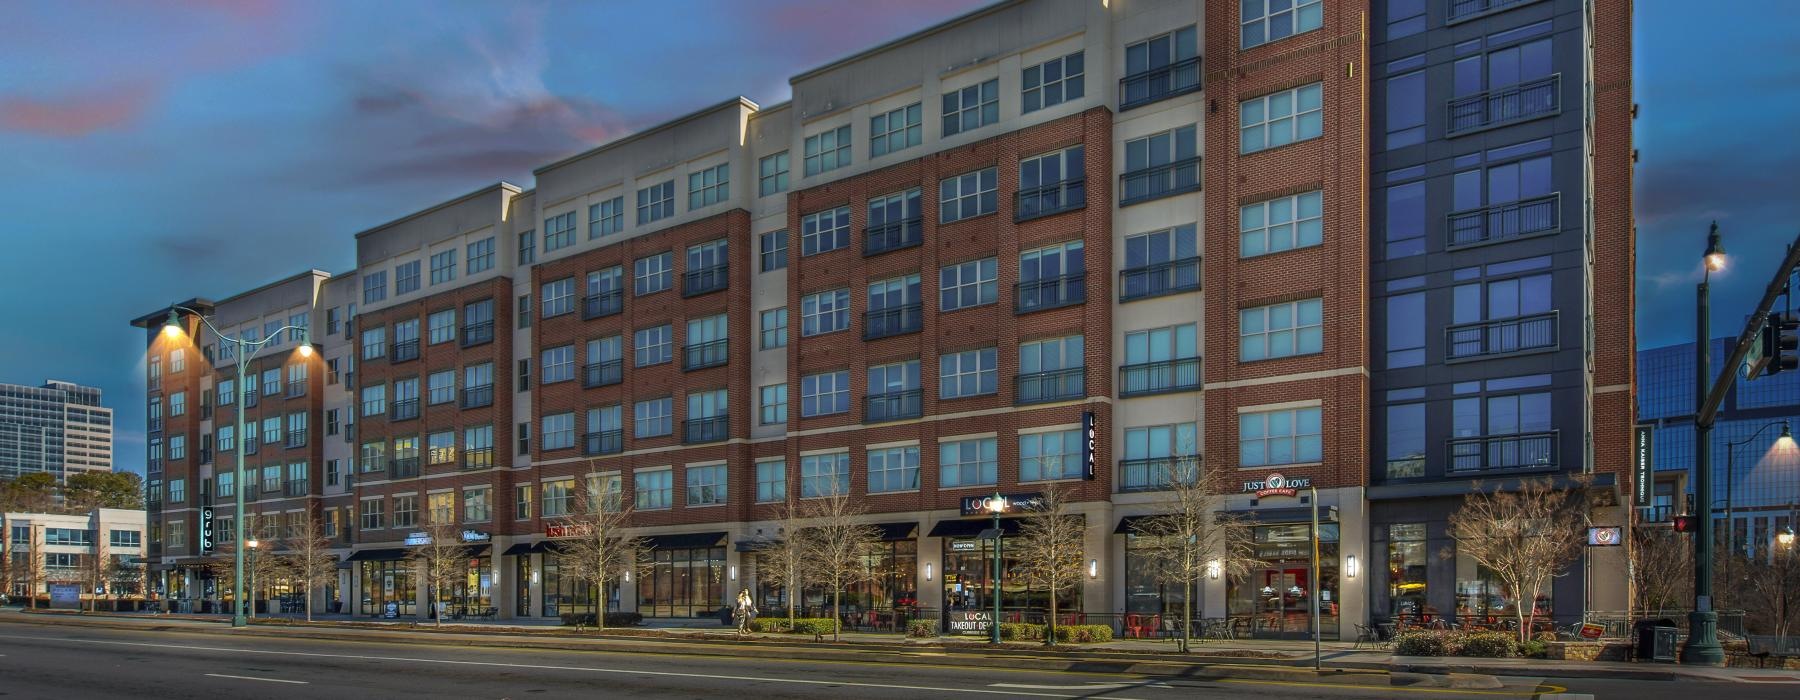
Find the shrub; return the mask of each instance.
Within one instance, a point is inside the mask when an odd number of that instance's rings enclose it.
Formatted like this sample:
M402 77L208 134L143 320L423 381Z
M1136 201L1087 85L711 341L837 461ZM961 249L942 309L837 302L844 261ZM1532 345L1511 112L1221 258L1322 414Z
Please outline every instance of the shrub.
M1396 655L1413 656L1447 656L1453 653L1451 632L1438 630L1405 631L1394 638L1394 647Z
M1023 623L1010 623L1002 622L1000 626L1001 640L1006 641L1039 641L1043 639L1044 630L1043 626Z
M938 621L929 619L916 619L909 622L907 628L907 636L914 638L932 638L938 636Z
M795 618L790 629L788 618L757 618L752 621L752 631L762 633L790 633L820 635L829 634L833 632L834 621L829 618Z
M560 613L562 625L567 626L596 626L596 613Z
M1059 625L1056 629L1056 637L1059 642L1086 643L1094 643L1112 641L1112 628L1108 625Z
M1458 656L1490 658L1503 658L1511 656L1517 644L1514 635L1504 632L1474 632L1462 635L1453 654Z
M607 627L628 627L637 626L641 624L643 620L643 615L636 612L621 612L615 611L605 613L605 623Z
M788 622L787 618L757 618L752 621L751 628L753 632L764 633L784 633L789 631Z
M1548 658L1548 646L1544 641L1535 640L1522 643L1519 648L1519 655L1524 657L1541 659Z
M837 627L837 621L830 618L797 618L794 622L793 632L799 634L822 635L832 634Z

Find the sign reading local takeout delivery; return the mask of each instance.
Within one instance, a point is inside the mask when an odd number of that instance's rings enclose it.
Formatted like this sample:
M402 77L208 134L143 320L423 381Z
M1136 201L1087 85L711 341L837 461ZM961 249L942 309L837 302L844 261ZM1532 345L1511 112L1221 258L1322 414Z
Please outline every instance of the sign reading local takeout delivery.
M1286 477L1276 471L1260 480L1248 481L1243 482L1242 490L1246 493L1252 493L1259 498L1276 495L1285 496L1296 496L1299 489L1311 487L1310 478L1298 477Z
M991 611L981 610L957 610L948 613L947 627L950 634L988 634L993 618Z

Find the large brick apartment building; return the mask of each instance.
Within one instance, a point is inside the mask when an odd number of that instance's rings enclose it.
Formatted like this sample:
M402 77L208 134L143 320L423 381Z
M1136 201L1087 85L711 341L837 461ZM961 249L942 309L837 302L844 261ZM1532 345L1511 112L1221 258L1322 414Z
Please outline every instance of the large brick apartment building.
M354 615L413 614L423 594L403 559L409 538L434 513L457 520L470 542L470 569L455 604L527 618L610 607L662 618L711 616L741 586L775 606L784 593L757 578L757 545L775 537L774 505L847 487L887 540L852 602L872 614L915 605L935 616L993 601L981 518L965 515L964 498L1069 487L1087 524L1092 576L1064 605L1107 620L1179 611L1185 592L1150 573L1128 524L1158 507L1157 463L1183 455L1243 476L1226 508L1256 515L1258 552L1271 563L1242 580L1209 580L1197 601L1205 617L1239 617L1251 635L1306 635L1308 601L1321 601L1327 637L1387 614L1490 615L1519 602L1470 561L1444 556L1447 516L1474 484L1591 473L1602 504L1622 489L1633 413L1630 8L1628 0L1200 1L1015 0L998 3L791 78L792 100L766 108L737 97L537 169L532 190L501 183L357 234L355 271L311 272L226 300L183 303L240 339L290 323L311 329L312 358L277 347L256 367L290 383L255 407L246 439L277 437L249 462L259 526L309 507L329 522L347 564L329 598ZM194 352L191 371L151 383L153 405L184 392L206 410L152 427L151 551L170 596L205 598L194 511L229 490L222 483L233 359L189 311L182 340L158 334L167 307L140 318L153 357ZM560 575L552 525L590 479L630 500L654 565L617 590L595 593ZM1626 604L1621 555L1600 550L1536 603L1562 619ZM1256 494L1272 475L1314 486L1327 522L1312 560L1309 492ZM998 592L1003 608L1031 609L1044 601L1010 582ZM1089 477L1081 431L1097 428ZM178 436L197 452L160 454Z

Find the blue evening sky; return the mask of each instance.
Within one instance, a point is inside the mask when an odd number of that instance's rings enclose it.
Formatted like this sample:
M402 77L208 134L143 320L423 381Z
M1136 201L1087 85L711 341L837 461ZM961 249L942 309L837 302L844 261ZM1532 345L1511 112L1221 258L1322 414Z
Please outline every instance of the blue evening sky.
M117 464L142 469L142 335L125 322L169 302L194 296L223 297L311 267L343 272L353 265L352 233L503 178L529 188L531 168L738 93L765 105L787 99L789 75L980 6L987 0L912 0L888 3L819 0L543 2L280 2L272 0L55 1L5 3L0 31L0 319L0 381L35 384L51 377L100 386L118 415ZM1692 32L1694 26L1720 26L1706 2L1638 2L1637 98L1640 347L1680 342L1691 334L1692 289L1707 220L1720 219L1737 262L1715 290L1717 333L1739 322L1800 222L1790 178L1800 170L1800 46L1790 35L1800 24L1800 3L1769 3L1754 23L1734 23L1728 31Z

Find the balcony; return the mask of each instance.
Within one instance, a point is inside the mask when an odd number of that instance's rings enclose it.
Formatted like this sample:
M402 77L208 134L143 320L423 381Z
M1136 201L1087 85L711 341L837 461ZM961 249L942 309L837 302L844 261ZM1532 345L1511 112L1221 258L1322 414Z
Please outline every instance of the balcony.
M1559 311L1553 311L1527 316L1457 325L1446 328L1446 361L1457 361L1557 349Z
M729 283L728 265L724 264L716 265L688 270L683 275L682 297L691 297L715 291L726 289Z
M253 388L246 391L243 395L243 401L242 406L247 409L256 407L259 402L259 395Z
M1202 190L1201 157L1194 157L1160 165L1156 165L1125 173L1120 176L1120 194L1119 207L1127 206L1185 193Z
M865 400L864 423L875 423L916 418L922 415L921 389L912 389L868 395Z
M1015 222L1020 222L1084 208L1086 203L1085 179L1075 178L1037 187L1020 189L1015 195Z
M462 456L462 468L467 469L485 469L493 466L494 449L490 447L482 447L480 448L464 448Z
M1015 403L1021 405L1077 399L1085 397L1085 366L1074 367L1020 374L1015 376Z
M622 290L615 289L596 294L585 296L582 303L582 316L584 320L590 320L618 314L622 312L623 306L623 297Z
M284 491L284 495L288 497L300 497L308 495L309 481L291 481L286 483Z
M615 359L601 362L585 364L583 368L584 372L583 384L584 388L595 388L622 383L622 359Z
M718 340L688 345L684 346L683 369L689 371L725 365L728 361L728 339Z
M1557 114L1560 110L1559 90L1560 86L1560 74L1553 74L1547 77L1454 99L1448 103L1449 125L1446 135L1453 136Z
M1477 209L1453 213L1448 216L1448 233L1447 248L1451 249L1555 232L1560 229L1560 192L1544 196Z
M152 458L147 461L146 471L148 476L145 478L150 478L151 476L160 475L163 471L163 460L159 458Z
M290 429L284 443L284 447L289 449L300 448L306 446L307 434L307 429Z
M253 433L244 437L243 450L245 454L257 454L259 451L259 444Z
M1126 76L1120 80L1119 112L1125 111L1184 94L1196 92L1202 89L1202 57L1195 57Z
M900 249L922 245L922 217L913 217L865 228L865 242L863 253L865 257Z
M1121 270L1119 274L1120 301L1124 302L1195 291L1201 289L1201 257L1191 257Z
M389 352L389 362L395 363L413 360L419 358L419 341L415 340L399 341L394 343Z
M416 457L398 458L389 461L389 478L394 479L410 478L419 476L420 460Z
M461 408L466 409L489 406L493 404L493 384L478 385L462 389Z
M1186 480L1192 480L1199 463L1199 457L1194 455L1179 455L1173 456L1120 460L1116 477L1120 493L1163 491L1169 489L1177 472Z
M1532 2L1537 0L1448 0L1448 11L1446 24L1453 24Z
M1202 358L1193 357L1126 365L1119 367L1119 384L1118 393L1121 398L1151 395L1174 392L1200 390Z
M199 451L199 464L212 464L214 459L214 454L212 449L203 447Z
M1448 470L1452 475L1475 474L1486 472L1514 470L1549 470L1558 467L1557 449L1559 440L1558 430L1546 432L1459 438L1447 440Z
M714 416L684 420L683 443L688 444L695 444L722 441L727 438L729 429L727 415L722 414Z
M163 431L163 420L159 418L154 418L149 420L148 425L148 432L155 433Z
M389 409L389 420L396 421L418 418L419 413L419 399L394 400Z
M589 456L619 453L623 451L623 430L608 430L606 431L583 433L583 455Z
M208 404L202 404L200 407L200 416L201 420L212 420L214 413L214 407Z
M869 340L917 332L922 329L922 305L919 301L892 307L870 311L865 314L864 333L865 340Z
M1015 312L1019 314L1085 303L1085 273L1073 273L1021 282L1015 285Z
M492 320L478 323L464 325L461 329L462 336L461 341L461 346L467 348L493 341L494 327Z

